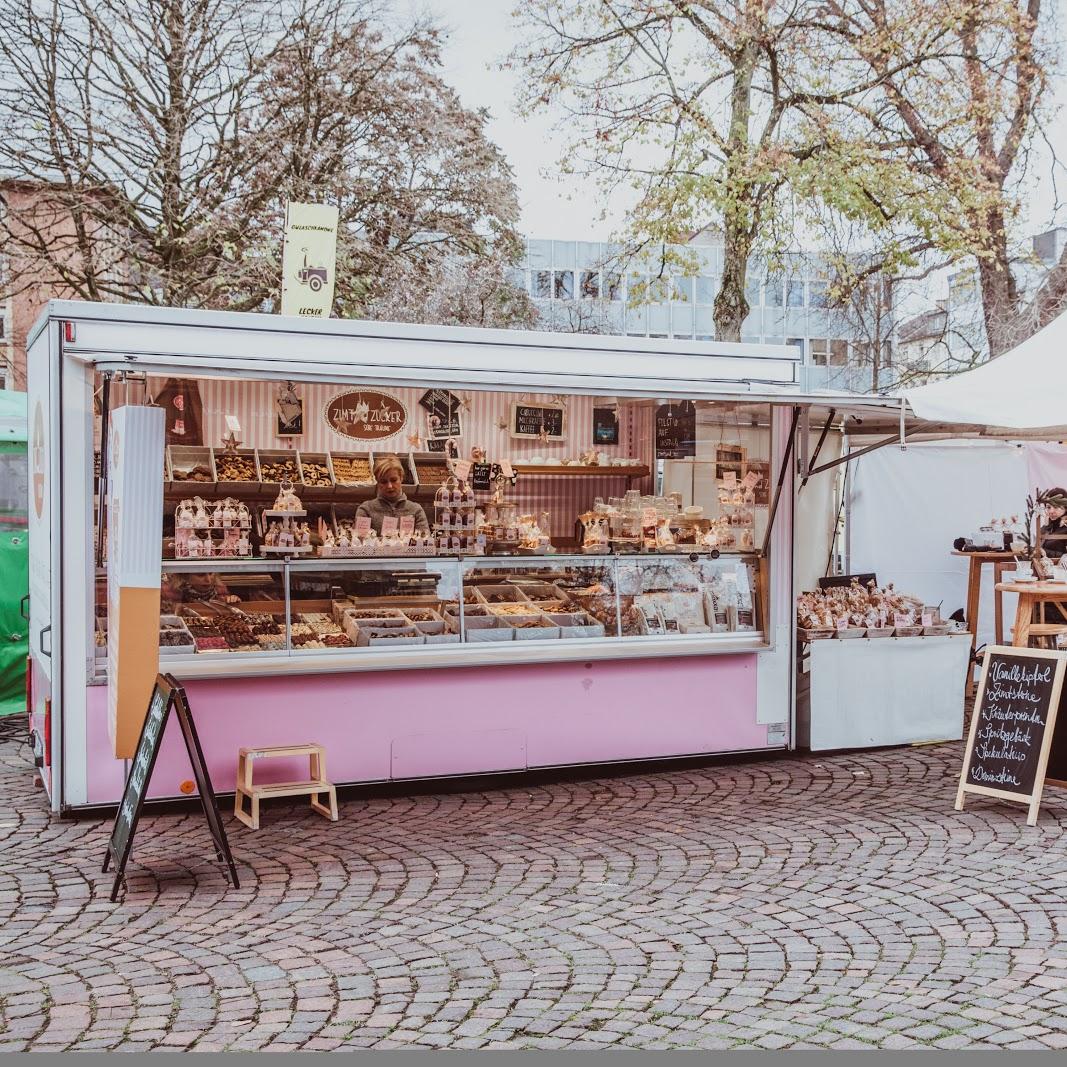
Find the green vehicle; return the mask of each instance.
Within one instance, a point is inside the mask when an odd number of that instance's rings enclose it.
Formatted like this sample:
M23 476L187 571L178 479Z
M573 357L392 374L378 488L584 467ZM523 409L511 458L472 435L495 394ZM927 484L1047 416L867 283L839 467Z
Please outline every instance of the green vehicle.
M28 622L24 614L28 589L28 489L26 393L0 390L0 717L26 713L25 675L28 651Z

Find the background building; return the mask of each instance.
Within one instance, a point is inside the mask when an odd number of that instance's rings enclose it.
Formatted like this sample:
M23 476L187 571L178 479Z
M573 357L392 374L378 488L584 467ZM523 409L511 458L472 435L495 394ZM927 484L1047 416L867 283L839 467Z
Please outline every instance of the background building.
M542 327L567 331L611 333L658 338L710 340L714 337L713 306L720 284L723 258L722 242L714 235L703 234L676 250L697 260L697 275L659 279L657 267L635 262L619 267L620 246L602 242L527 239L523 262L512 279L529 293L538 308ZM742 341L794 345L802 351L804 386L859 391L885 390L893 385L893 305L891 288L879 279L857 291L855 301L832 309L828 296L830 273L824 261L798 255L784 257L785 270L771 274L763 263L751 262L746 294L751 310L743 325ZM637 306L631 306L630 294L637 294Z

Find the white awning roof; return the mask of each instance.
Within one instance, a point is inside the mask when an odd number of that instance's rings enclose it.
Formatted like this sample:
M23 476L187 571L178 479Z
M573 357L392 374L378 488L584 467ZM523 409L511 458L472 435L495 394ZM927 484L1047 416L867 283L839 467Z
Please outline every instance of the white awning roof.
M905 391L904 395L916 415L925 420L962 424L1030 430L1049 430L1067 428L1067 313L1064 313L1015 348L976 368L944 380Z

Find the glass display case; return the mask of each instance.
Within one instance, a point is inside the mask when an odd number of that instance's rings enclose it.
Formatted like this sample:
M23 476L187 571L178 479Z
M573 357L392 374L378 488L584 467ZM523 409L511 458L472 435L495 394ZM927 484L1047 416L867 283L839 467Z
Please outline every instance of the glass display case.
M765 628L757 592L758 558L694 554L679 556L549 556L539 557L243 561L175 561L165 563L161 597L160 643L162 656L246 657L282 654L293 657L432 646L510 645L499 650L502 661L522 659L529 642L581 642L591 648L623 647L657 638L714 651L714 642L730 637L732 646L762 647Z

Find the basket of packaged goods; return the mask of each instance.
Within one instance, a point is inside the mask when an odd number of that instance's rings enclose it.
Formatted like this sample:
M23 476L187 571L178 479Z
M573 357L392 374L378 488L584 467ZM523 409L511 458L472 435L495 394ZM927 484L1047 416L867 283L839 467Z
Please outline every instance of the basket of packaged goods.
M214 453L214 462L217 482L224 485L228 483L252 487L256 486L260 483L259 469L257 464L255 450L240 450L228 451L216 449Z
M892 626L872 626L867 628L866 637L870 639L886 638L893 635L894 629Z
M199 446L171 445L167 447L166 460L168 479L173 482L186 482L213 483L217 480L211 449Z
M916 620L920 618L922 605L916 598L899 593L891 582L882 589L872 580L865 586L854 580L849 585L802 593L797 597L797 616L798 634L802 640L816 640L829 637L844 639L887 636L884 631L891 627L896 636L919 636L923 628Z
M306 453L301 451L297 453L301 480L305 486L319 490L330 489L335 485L331 470L328 453Z
M329 456L335 483L342 486L370 485L374 483L372 457L370 453L347 453L331 452Z
M940 622L927 626L923 626L923 636L946 636L953 628L951 623Z
M295 451L283 450L258 450L259 478L262 490L272 490L285 481L298 486L301 482L298 455Z

